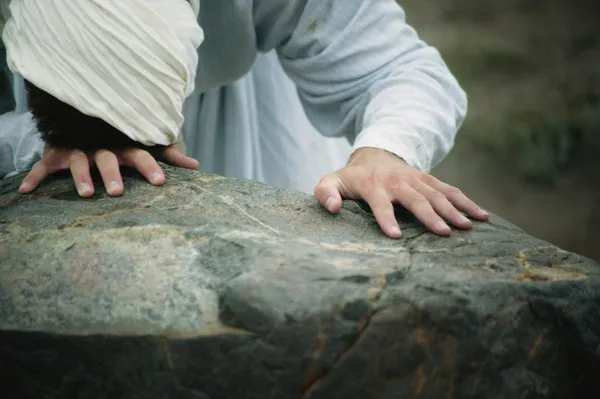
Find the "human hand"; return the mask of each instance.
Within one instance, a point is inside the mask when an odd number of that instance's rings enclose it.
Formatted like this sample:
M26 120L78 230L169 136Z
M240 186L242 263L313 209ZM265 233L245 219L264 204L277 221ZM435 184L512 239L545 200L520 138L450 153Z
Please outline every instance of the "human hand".
M79 195L84 198L92 196L95 190L90 173L90 167L97 167L102 177L107 193L111 196L120 196L123 192L123 184L119 166L127 166L138 170L152 185L162 185L165 181L164 173L154 157L147 151L136 148L130 148L113 152L106 150L99 150L93 153L87 154L79 150L71 150L46 147L41 160L35 163L22 182L19 192L23 194L32 192L48 175L60 171L70 169L73 180ZM191 169L196 169L200 166L197 161L184 155L179 149L172 145L165 148L162 152L162 158L167 162L175 166Z
M341 208L343 199L361 199L368 203L379 225L385 234L391 238L400 238L402 234L395 216L393 204L399 204L414 214L428 229L437 234L446 236L450 234L451 230L446 221L459 228L468 229L472 228L472 222L460 211L477 220L484 221L488 219L488 214L467 197L457 188L442 182L429 174L421 172L405 163L402 159L387 151L371 148L362 148L355 151L347 165L338 171L324 177L315 188L315 195L320 204L333 213L337 213Z

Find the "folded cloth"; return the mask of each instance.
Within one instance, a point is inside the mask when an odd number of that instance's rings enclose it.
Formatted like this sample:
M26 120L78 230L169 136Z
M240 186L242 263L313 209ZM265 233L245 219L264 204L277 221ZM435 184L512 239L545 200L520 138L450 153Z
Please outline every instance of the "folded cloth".
M10 6L10 16L2 34L7 53L7 63L12 72L23 77L34 85L85 114L100 118L132 139L145 145L169 145L178 141L183 121L183 101L193 92L198 59L198 48L204 39L204 32L198 24L199 0L13 0Z

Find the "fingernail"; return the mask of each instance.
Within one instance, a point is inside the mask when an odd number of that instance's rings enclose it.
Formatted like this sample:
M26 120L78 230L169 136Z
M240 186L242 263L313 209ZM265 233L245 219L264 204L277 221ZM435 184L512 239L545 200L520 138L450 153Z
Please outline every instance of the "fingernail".
M392 226L390 229L391 234L396 235L402 236L400 235L402 234L400 228L397 226Z
M121 185L116 181L114 181L109 184L108 191L111 193L118 191L121 187Z
M23 182L22 183L19 189L21 190L26 189L29 187L29 183L25 181Z
M466 216L462 215L461 214L459 218L460 222L465 223L469 223L470 221Z
M78 188L78 191L79 195L84 195L90 192L91 190L91 188L89 184L87 183L81 183Z
M335 199L334 197L330 197L326 200L325 205L325 207L330 211L331 211L333 206L335 203Z
M479 210L481 214L481 215L485 216L489 216L489 213L482 209L479 209Z
M161 182L162 176L160 173L156 172L152 174L150 179L152 183L154 183L156 184Z
M437 229L441 230L442 231L450 231L450 227L444 222L441 221L436 224Z

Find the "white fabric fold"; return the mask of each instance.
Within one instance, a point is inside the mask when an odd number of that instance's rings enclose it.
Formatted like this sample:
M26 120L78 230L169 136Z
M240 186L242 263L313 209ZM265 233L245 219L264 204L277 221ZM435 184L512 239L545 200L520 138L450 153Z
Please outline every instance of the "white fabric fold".
M198 48L204 40L204 34L197 21L199 10L199 0L13 0L10 7L11 15L4 28L3 39L7 53L7 62L10 69L39 88L88 115L100 118L134 140L146 145L169 145L178 141L183 121L183 102L193 91L198 59Z

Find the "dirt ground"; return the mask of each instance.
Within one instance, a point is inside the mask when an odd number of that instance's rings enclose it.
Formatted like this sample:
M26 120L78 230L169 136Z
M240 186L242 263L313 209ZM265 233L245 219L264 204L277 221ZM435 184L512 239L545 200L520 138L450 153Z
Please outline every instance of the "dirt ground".
M407 21L416 28L423 39L437 47L468 93L470 102L469 116L459 134L454 151L432 172L437 176L459 187L484 207L519 226L529 233L561 247L600 261L600 233L594 225L600 225L600 49L600 2L589 0L539 0L524 2L515 0L474 2L470 0L399 0L407 14Z
M478 149L460 145L446 160L435 169L433 174L445 181L459 187L481 206L510 221L536 237L546 240L562 248L579 253L600 261L600 245L599 230L596 226L600 226L600 182L597 166L591 164L597 161L590 158L587 166L575 167L561 175L551 187L538 186L521 180L515 167L481 153Z

